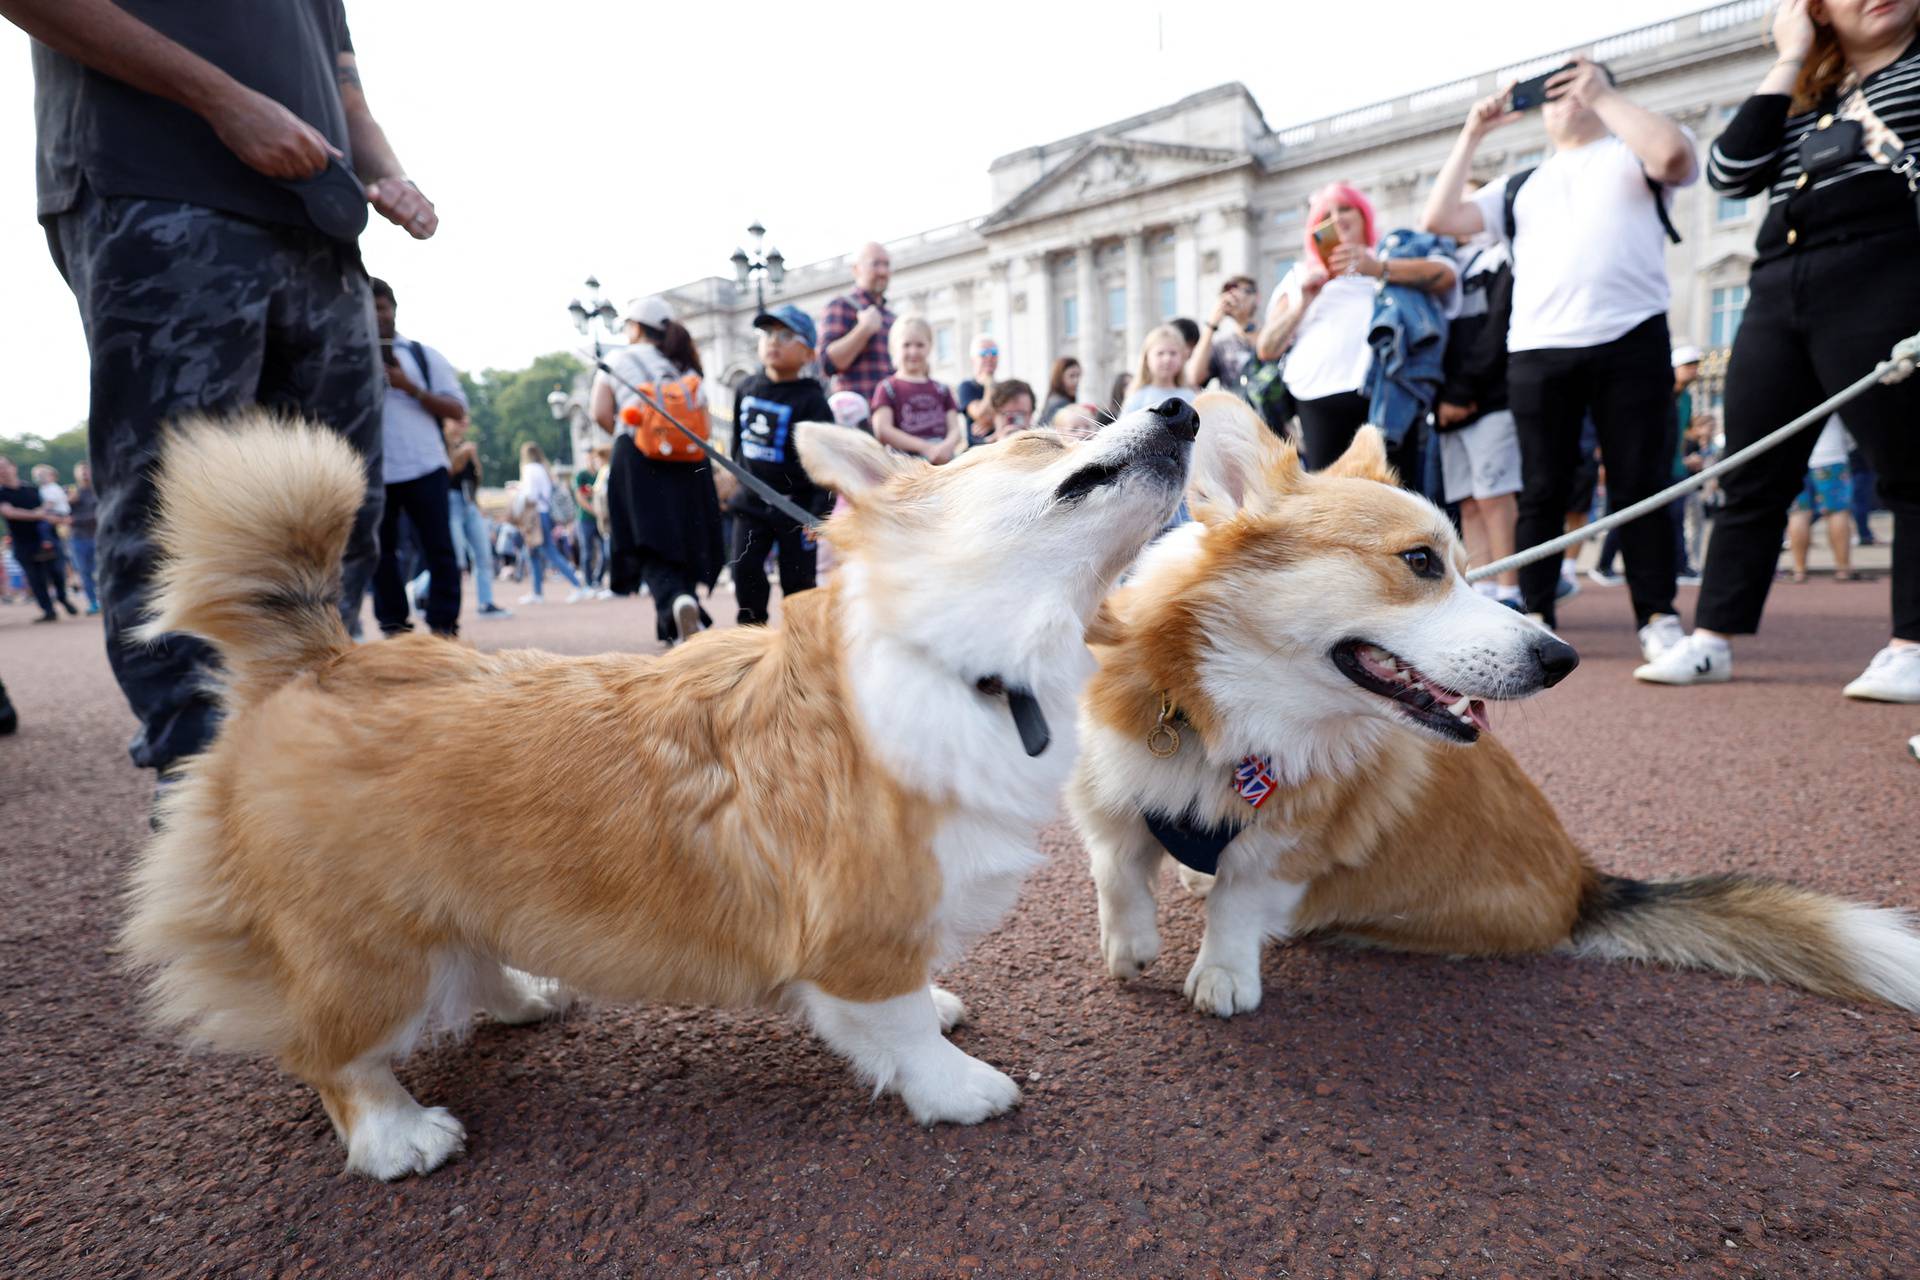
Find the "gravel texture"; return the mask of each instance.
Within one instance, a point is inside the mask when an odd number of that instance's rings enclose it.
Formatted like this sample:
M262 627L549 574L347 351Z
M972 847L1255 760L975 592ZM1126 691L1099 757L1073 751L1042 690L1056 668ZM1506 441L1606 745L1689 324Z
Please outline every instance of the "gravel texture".
M469 1152L430 1177L387 1186L342 1175L343 1154L314 1095L259 1061L188 1056L142 1027L134 986L109 951L120 882L144 829L151 784L123 755L130 726L89 620L32 628L21 606L0 611L0 670L21 708L23 730L0 743L0 987L0 1273L16 1277L1075 1276L1179 1277L1912 1276L1920 1273L1918 1019L1735 980L1550 958L1465 963L1303 945L1268 949L1263 1008L1228 1024L1194 1015L1178 992L1199 936L1198 903L1167 894L1163 960L1126 986L1103 976L1083 855L1063 824L1042 837L1050 857L1008 922L944 979L975 1012L955 1041L1023 1081L1025 1108L980 1128L919 1130L895 1100L872 1101L810 1036L776 1014L669 1008L586 1008L545 1027L478 1027L470 1042L421 1051L400 1072L423 1102L450 1106L470 1131ZM1566 684L1525 707L1496 709L1496 726L1605 868L1648 877L1743 869L1910 908L1920 904L1910 872L1920 830L1920 769L1903 751L1920 709L1849 704L1837 692L1885 639L1885 583L1778 587L1763 638L1739 646L1735 684L1701 691L1639 687L1625 592L1588 588L1562 615L1585 664ZM466 629L480 646L650 650L651 617L643 603L548 606ZM590 750L535 763L592 803Z

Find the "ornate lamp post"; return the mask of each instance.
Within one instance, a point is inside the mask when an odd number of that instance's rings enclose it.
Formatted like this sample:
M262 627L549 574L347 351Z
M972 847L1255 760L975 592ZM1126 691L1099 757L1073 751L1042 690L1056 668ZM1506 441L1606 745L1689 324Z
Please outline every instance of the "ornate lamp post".
M770 284L774 292L778 294L784 278L784 258L777 248L770 247L763 253L761 247L765 234L765 229L757 220L746 229L755 247L751 253L738 247L730 259L734 268L736 282L742 290L750 283L754 285L756 297L756 314L765 312L765 287Z
M600 281L590 275L584 282L588 296L584 303L578 296L571 300L567 308L577 331L592 340L596 366L603 354L602 332L608 337L617 336L619 313L613 304L602 295ZM577 466L586 446L591 446L593 429L586 396L557 385L545 400L554 419L569 423L569 446Z

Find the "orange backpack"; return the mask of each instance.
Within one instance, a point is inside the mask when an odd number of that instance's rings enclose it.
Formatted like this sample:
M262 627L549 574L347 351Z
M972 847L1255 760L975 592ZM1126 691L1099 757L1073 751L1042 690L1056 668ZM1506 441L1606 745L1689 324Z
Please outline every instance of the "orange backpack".
M683 377L642 384L639 389L665 409L665 415L645 402L630 403L621 410L621 421L634 428L634 444L644 456L657 461L681 463L703 462L706 454L667 418L668 413L703 442L711 437L708 413L700 394L701 380L699 375L690 373Z

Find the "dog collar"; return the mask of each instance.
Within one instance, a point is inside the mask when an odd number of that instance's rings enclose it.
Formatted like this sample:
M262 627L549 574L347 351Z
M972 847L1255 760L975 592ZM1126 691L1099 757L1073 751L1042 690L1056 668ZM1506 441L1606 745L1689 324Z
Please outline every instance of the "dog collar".
M1244 828L1243 824L1228 821L1207 826L1198 825L1189 810L1174 818L1152 812L1143 812L1143 818L1150 831L1168 853L1183 865L1208 875L1216 874L1221 853ZM1236 794L1256 811L1274 792L1276 785L1272 775L1270 758L1250 753L1236 765L1231 776Z
M1032 693L1016 686L1009 686L998 676L988 676L976 681L976 690L989 697L1006 696L1010 712L1024 749L1029 757L1039 757L1050 744L1050 729L1040 705Z

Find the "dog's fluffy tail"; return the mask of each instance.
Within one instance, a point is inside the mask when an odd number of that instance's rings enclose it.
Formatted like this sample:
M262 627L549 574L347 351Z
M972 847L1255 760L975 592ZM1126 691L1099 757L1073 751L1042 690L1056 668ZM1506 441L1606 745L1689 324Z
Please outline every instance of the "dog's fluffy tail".
M193 419L176 426L162 451L156 536L164 557L149 618L138 633L143 641L182 631L209 641L223 657L229 698L242 702L256 699L293 676L352 646L339 614L341 558L366 491L365 461L341 436L322 427L257 411L229 420Z
M1899 910L1864 906L1773 881L1733 874L1665 882L1646 882L1598 873L1587 886L1568 946L1577 955L1662 963L1787 983L1836 998L1884 1002L1908 1010L1920 1010L1920 935L1913 917Z

